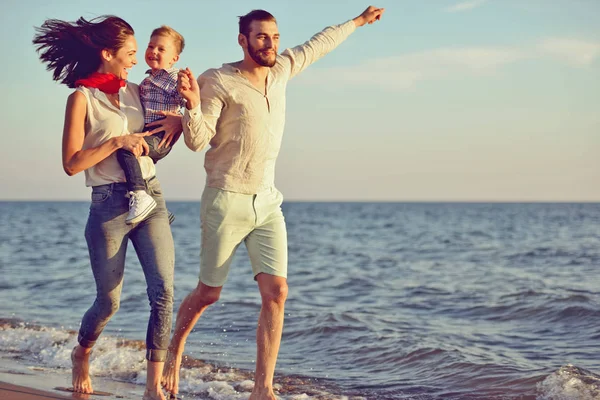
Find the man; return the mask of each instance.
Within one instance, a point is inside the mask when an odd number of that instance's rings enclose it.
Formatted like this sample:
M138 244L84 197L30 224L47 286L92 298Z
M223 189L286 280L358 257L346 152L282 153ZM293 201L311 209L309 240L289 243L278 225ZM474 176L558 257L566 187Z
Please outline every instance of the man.
M218 300L228 273L233 254L241 242L245 242L262 299L257 331L257 352L254 389L249 399L276 399L273 390L273 377L281 339L284 316L284 305L287 295L287 232L281 208L282 195L274 186L274 170L282 139L285 117L285 91L288 80L339 45L358 27L378 21L385 9L370 6L359 16L343 24L327 28L302 45L289 49L278 55L279 34L275 18L264 10L255 10L240 18L238 41L244 52L244 60L206 71L196 82L190 70L179 71L178 89L187 102L183 120L185 144L193 151L201 151L210 143L205 159L207 182L201 201L202 240L199 284L180 305L163 378L164 388L173 394L178 392L179 370L186 340L203 311Z

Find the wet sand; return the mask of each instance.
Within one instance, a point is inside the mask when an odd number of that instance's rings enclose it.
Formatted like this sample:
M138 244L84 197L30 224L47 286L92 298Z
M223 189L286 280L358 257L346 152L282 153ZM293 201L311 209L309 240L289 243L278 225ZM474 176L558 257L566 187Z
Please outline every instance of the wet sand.
M13 400L56 400L73 399L73 396L64 396L58 393L53 393L12 384L4 382L0 382L0 399Z
M60 371L32 366L23 365L23 361L17 362L0 358L0 400L114 400L118 399L127 400L139 400L143 397L144 386L130 383L116 381L100 377L93 377L94 389L110 393L109 397L97 394L82 394L56 390L55 387L70 387L71 375L66 371Z

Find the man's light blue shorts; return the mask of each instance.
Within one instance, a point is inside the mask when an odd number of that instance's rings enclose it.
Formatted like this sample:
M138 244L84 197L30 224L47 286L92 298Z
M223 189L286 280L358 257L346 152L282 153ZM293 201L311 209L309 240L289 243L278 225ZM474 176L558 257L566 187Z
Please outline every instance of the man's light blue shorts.
M223 286L226 281L234 254L239 245L244 241L250 258L254 277L261 273L287 278L287 231L281 207L283 196L277 189L271 188L257 194L243 194L210 187L205 187L201 201L201 244L200 281L206 285L213 287Z

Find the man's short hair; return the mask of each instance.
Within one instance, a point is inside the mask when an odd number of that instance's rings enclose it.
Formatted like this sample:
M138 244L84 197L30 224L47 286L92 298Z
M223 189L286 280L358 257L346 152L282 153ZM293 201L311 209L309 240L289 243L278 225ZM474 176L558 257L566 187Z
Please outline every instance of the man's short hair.
M183 51L185 43L183 36L175 30L168 26L164 25L160 27L153 30L150 37L161 35L159 36L164 36L169 37L173 39L177 53L179 54Z
M253 21L270 21L277 22L274 16L268 12L260 9L256 9L251 11L245 15L239 17L239 32L248 38L250 33L250 26Z

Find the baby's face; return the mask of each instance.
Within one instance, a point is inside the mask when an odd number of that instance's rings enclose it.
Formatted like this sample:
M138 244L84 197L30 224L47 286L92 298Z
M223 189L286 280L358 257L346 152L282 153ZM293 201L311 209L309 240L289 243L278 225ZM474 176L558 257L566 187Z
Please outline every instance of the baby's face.
M179 58L173 39L169 37L161 35L155 35L150 38L145 54L145 60L147 64L152 70L167 69L172 67L173 65Z

